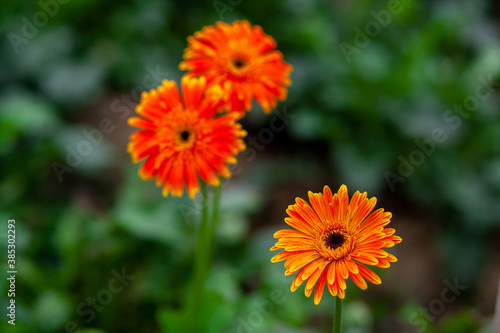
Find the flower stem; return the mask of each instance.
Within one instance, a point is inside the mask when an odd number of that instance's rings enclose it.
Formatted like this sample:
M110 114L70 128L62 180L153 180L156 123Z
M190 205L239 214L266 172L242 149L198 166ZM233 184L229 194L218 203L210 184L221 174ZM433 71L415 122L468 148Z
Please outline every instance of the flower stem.
M186 323L188 328L187 331L194 332L199 328L200 308L202 300L202 296L208 270L207 246L209 241L207 236L208 222L208 195L207 186L203 181L201 183L202 207L201 220L198 232L198 238L195 256L195 268L194 273L193 288L191 292L191 296L188 302L187 309Z
M207 262L206 253L208 240L207 236L208 222L208 200L207 185L203 182L201 183L202 205L202 211L198 237L198 242L195 255L196 257L195 275L196 285L196 289L197 294L200 294L203 288L207 267L208 266Z
M206 266L206 251L207 245L208 215L208 192L206 183L201 182L202 206L202 212L200 225L198 237L198 242L196 251L197 265L197 269L203 271L204 266Z
M220 193L221 191L220 186L216 186L218 187L214 187L214 193L212 203L212 209L211 214L212 212L211 220L209 224L207 249L209 250L208 255L208 260L212 260L212 253L213 251L215 234L217 218L218 218L218 212L220 197Z
M197 246L195 256L195 267L192 293L189 299L186 321L187 332L195 332L199 330L200 324L201 305L203 301L203 292L212 259L215 229L218 216L218 210L220 195L220 186L214 188L211 211L211 216L209 220L208 201L208 192L206 183L202 182L201 185L202 205L201 220L199 228Z
M342 310L343 303L341 302L343 301L339 296L335 297L335 308L333 326L333 333L341 333Z

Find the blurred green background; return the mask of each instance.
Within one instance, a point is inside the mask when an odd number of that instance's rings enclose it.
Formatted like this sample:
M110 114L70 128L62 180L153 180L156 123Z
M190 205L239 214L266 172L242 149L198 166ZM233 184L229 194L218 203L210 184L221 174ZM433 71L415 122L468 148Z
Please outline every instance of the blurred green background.
M234 177L224 184L213 265L207 284L208 295L203 314L207 332L330 332L334 299L325 294L319 307L303 295L303 287L291 294L291 277L285 277L282 264L270 264L274 231L287 227L283 220L287 206L298 196L306 198L308 189L318 193L326 183L335 191L345 183L351 196L358 189L378 198L378 206L394 213L391 225L404 242L390 250L400 259L391 268L377 271L384 282L363 292L349 282L346 296L344 332L491 332L500 268L500 6L498 1L355 1L284 0L158 1L42 0L38 1L1 1L0 82L0 154L1 332L175 332L176 314L184 301L188 281L191 276L200 199L164 197L153 182L141 182L125 148L132 129L127 124L141 91L153 88L163 79L179 80L183 73L178 70L187 36L219 20L248 19L276 39L286 61L294 66L288 100L279 104L274 115L265 115L257 105L241 122L249 134ZM17 239L16 326L6 324L7 219L15 217ZM444 303L443 292L451 282L462 286L453 301ZM280 116L279 130L270 130L273 117Z

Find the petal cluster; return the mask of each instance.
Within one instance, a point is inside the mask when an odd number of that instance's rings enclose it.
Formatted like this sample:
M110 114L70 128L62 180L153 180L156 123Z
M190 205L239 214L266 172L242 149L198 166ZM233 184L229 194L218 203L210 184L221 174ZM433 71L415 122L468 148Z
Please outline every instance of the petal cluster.
M385 227L390 221L392 214L381 209L373 211L377 198L368 199L366 193L356 192L349 202L346 185L342 185L338 192L333 194L328 186L324 187L323 193L309 193L309 203L300 198L296 198L296 203L288 207L285 222L294 229L278 230L273 236L279 240L270 250L284 249L270 260L276 262L285 260L285 275L297 273L291 285L292 293L305 281L305 295L309 297L314 289L314 303L319 304L326 286L332 296L345 297L346 280L350 277L357 286L363 290L367 288L367 281L380 285L381 279L365 265L371 265L383 268L389 267L391 262L397 262L396 257L384 250L400 243L402 239L394 234L394 229Z
M237 121L239 117L236 113L217 116L218 108L223 94L219 86L208 87L205 77L197 78L183 77L181 83L182 97L174 81L164 80L161 86L151 91L142 93L140 104L136 108L136 112L143 117L134 117L129 119L129 124L140 129L131 135L128 150L134 163L144 161L138 173L143 180L156 178L156 186L162 186L162 192L165 197L170 193L175 196L182 196L184 184L191 199L199 190L198 176L208 184L216 186L220 184L219 176L230 177L231 173L226 164L236 164L235 155L246 148L242 139L246 134Z
M244 112L251 109L253 97L257 101L265 112L269 113L277 104L277 100L283 101L287 95L287 88L291 83L289 76L293 66L283 61L283 54L276 50L276 41L270 36L265 34L260 26L253 26L247 21L239 21L229 24L219 21L213 26L207 26L188 38L188 45L183 56L184 60L179 65L179 69L189 71L186 75L194 77L205 76L209 86L216 85L222 86L223 94L222 108L229 112L235 111Z

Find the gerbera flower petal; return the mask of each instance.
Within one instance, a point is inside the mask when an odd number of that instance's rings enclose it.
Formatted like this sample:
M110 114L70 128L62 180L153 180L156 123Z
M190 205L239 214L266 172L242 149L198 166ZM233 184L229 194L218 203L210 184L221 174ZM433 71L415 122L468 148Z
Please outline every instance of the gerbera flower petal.
M376 198L372 198L368 201L366 197L367 196L366 192L362 193L356 192L349 206L349 210L347 214L347 217L349 224L348 228L351 229L359 225L368 215L372 211L376 204Z
M137 117L133 117L128 119L128 124L134 127L140 128L148 130L154 130L158 127L151 121L143 118Z
M333 262L331 262L328 268L328 272L327 277L328 284L333 285L334 281L335 283L336 272L336 268L335 270L336 265L334 260Z
M216 186L220 184L219 176L230 177L231 173L225 164L236 162L235 155L246 148L242 139L246 133L237 122L238 117L232 116L215 117L222 93L220 87L207 88L206 78L183 77L181 81L183 96L182 100L175 82L164 80L158 88L142 94L140 103L136 108L137 113L143 117L131 117L128 124L141 129L131 135L128 150L134 163L145 160L138 172L143 180L156 178L156 186L162 186L162 195L182 196L184 186L186 186L188 194L192 199L199 190L198 176L208 184Z
M317 215L313 210L310 205L304 202L303 204L302 201L299 205L298 203L295 208L297 212L302 218L305 221L310 221L309 225L316 225L321 224L323 223Z
M370 214L363 222L360 227L360 232L367 233L374 229L375 229L379 227L383 227L391 222L390 221L392 214L388 212L384 212L383 208L378 210Z
M185 76L181 80L181 88L183 92L190 92L183 94L183 98L184 106L186 110L194 110L198 108L203 97L205 91L206 85L206 81L205 77L195 78L189 78Z
M319 217L319 221L324 221L328 220L328 213L329 207L324 204L325 202L324 198L321 193L315 194L310 191L308 193L309 199L311 203L312 208L311 211L314 211L317 215Z
M152 155L148 157L139 170L139 175L141 179L145 180L153 178L156 174L157 172L154 166L156 159L157 155Z
M283 61L283 54L276 50L276 42L272 37L265 34L260 26L251 26L248 21L236 21L231 24L218 22L213 26L208 26L188 37L188 46L185 50L183 57L184 61L180 62L179 69L189 71L186 76L193 77L204 76L209 86L220 86L224 93L222 107L228 111L244 112L251 109L253 97L259 103L264 111L268 114L277 104L277 100L285 100L287 93L286 87L291 84L289 76L293 66Z
M338 297L342 299L346 298L345 297L345 289L337 289L338 293Z
M350 276L353 281L360 289L364 290L368 289L366 288L368 287L366 282L361 275L362 274L351 274Z
M379 263L375 266L382 268L389 268L390 266L390 262L388 260L384 259L379 259Z
M346 280L350 277L360 289L367 289L367 281L376 284L380 284L381 280L378 275L364 265L373 265L383 268L389 267L391 262L397 261L395 256L383 250L401 241L399 236L394 235L395 230L391 228L384 228L390 221L392 215L382 209L372 212L376 203L376 198L368 199L366 193L356 192L350 201L348 195L346 186L342 185L337 193L333 194L326 185L321 193L308 192L310 204L301 198L296 198L295 203L286 210L288 216L284 221L294 229L286 229L275 232L274 237L278 239L275 245L270 250L284 249L284 251L273 257L271 261L287 260L284 265L286 269L285 275L297 273L292 283L291 290L295 291L306 279L304 290L305 296L310 296L315 286L314 299L315 304L319 303L322 297L325 285L332 296L345 297L345 291L347 287Z
M304 280L301 277L300 272L303 270L299 271L292 282L291 287L291 291L294 292L298 289L298 287L302 284Z
M158 173L155 180L156 186L159 187L163 185L162 190L163 196L166 196L168 192L168 183L164 183L167 176L170 172L171 171L174 160L170 159L168 160L164 160L162 164L160 164ZM154 164L157 165L157 163Z
M381 280L379 276L369 269L363 265L359 264L358 263L358 268L361 275L364 278L370 282L376 284L381 284Z
M336 282L338 286L341 290L345 290L346 288L346 282L344 277L343 276L340 266L341 261L337 261L335 262L336 268L335 266L336 272Z
M325 270L323 269L317 268L313 273L307 280L305 288L307 291L307 289L311 289L311 291L314 287L314 286L323 272Z
M275 238L302 238L311 239L313 238L309 235L295 230L282 230L275 232L276 233L272 236Z
M343 184L337 193L338 203L338 217L339 221L345 221L345 217L348 209L349 204L349 200L347 191L347 187Z
M353 253L351 256L352 258L359 262L370 265L377 265L378 263L378 259L374 258L373 256L362 253Z
M398 243L402 242L402 238L398 236L391 236L390 239L393 243L394 241L394 244L400 244Z
M327 282L326 284L329 291L331 295L335 297L338 293L337 289L337 285L334 283L330 284L327 278ZM330 265L333 266L334 266L334 264Z
M310 264L313 264L309 266L309 265L306 266L301 278L303 279L301 280L307 280L312 274L316 269L321 268L323 265L325 261L326 260L319 258L321 259L317 259Z
M338 264L337 267L336 267L340 275L344 280L348 278L349 276L348 270L344 260L338 260L337 263Z
M199 184L198 179L195 168L193 164L194 163L184 163L184 173L187 191L190 198L194 198L195 194L199 191Z
M386 259L387 260L390 262L397 262L397 258L393 255L389 253Z
M167 177L166 181L170 186L170 192L171 192L173 196L182 196L183 186L183 169L182 162L180 161L175 161L170 172Z
M344 264L345 264L349 272L349 275L354 274L358 274L359 272L358 266L351 260L344 260Z
M271 262L277 262L288 259L290 257L295 253L291 252L284 251L275 255L271 260Z
M305 251L298 254L297 254L290 258L284 265L287 270L289 274L288 275L298 270L309 263L309 262L318 258L319 258L319 255L318 255L312 251Z
M317 259L313 261L312 261L302 268L296 275L292 283L291 289L293 293L305 280L306 280L320 267L323 261L322 259Z
M136 141L134 145L129 145L129 149L132 155L133 162L137 162L148 156L158 156L158 144L155 140L149 139L142 139ZM155 165L157 160L155 157Z
M310 224L303 219L295 210L287 210L287 211L291 217L289 218L285 218L285 222L292 227L306 234L311 233L311 228Z
M328 273L324 269L316 285L315 290L314 298L314 302L316 305L319 304L320 301L322 297L327 278L326 279L326 274Z

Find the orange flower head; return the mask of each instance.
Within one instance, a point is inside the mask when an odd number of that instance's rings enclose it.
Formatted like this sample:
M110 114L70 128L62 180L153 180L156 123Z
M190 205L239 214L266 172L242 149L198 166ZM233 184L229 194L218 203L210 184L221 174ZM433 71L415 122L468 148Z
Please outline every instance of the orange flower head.
M182 196L184 183L190 197L193 198L199 190L198 174L207 184L215 186L220 184L218 175L228 178L232 175L226 164L236 164L235 155L246 148L242 139L246 134L237 121L239 117L235 114L226 114L216 117L217 109L222 93L220 87L207 88L205 78L191 78L183 77L181 82L182 100L175 82L166 80L157 89L142 93L141 100L136 109L137 113L145 118L133 117L128 120L129 124L140 129L131 135L128 150L134 163L145 160L139 170L140 177L144 180L156 178L156 186L164 185L162 192L165 197L170 193L175 196Z
M260 26L253 26L246 21L235 21L232 25L219 21L213 26L207 26L188 38L188 45L183 56L184 61L180 62L179 69L190 71L186 74L192 77L205 76L209 85L220 85L224 92L222 108L230 112L234 111L243 112L251 110L253 96L267 114L277 105L277 100L283 101L287 95L287 91L285 87L291 84L289 76L293 66L283 61L283 54L276 50L276 41L270 36L265 34Z
M285 275L290 275L298 271L291 285L292 293L305 281L305 295L309 298L315 286L314 300L315 304L319 303L326 285L332 296L345 297L346 280L350 277L357 286L363 290L367 288L366 280L375 284L381 284L381 279L365 265L373 265L383 268L389 267L391 262L397 262L396 257L383 250L401 242L403 240L394 234L395 230L390 228L384 228L390 221L392 214L381 209L372 212L376 203L376 198L367 199L366 193L356 192L349 203L346 185L342 185L337 193L333 195L329 187L325 185L323 193L308 193L311 205L301 198L296 198L296 203L288 207L285 222L296 230L287 229L278 231L273 236L279 240L270 250L285 249L272 258L271 262L285 261Z

